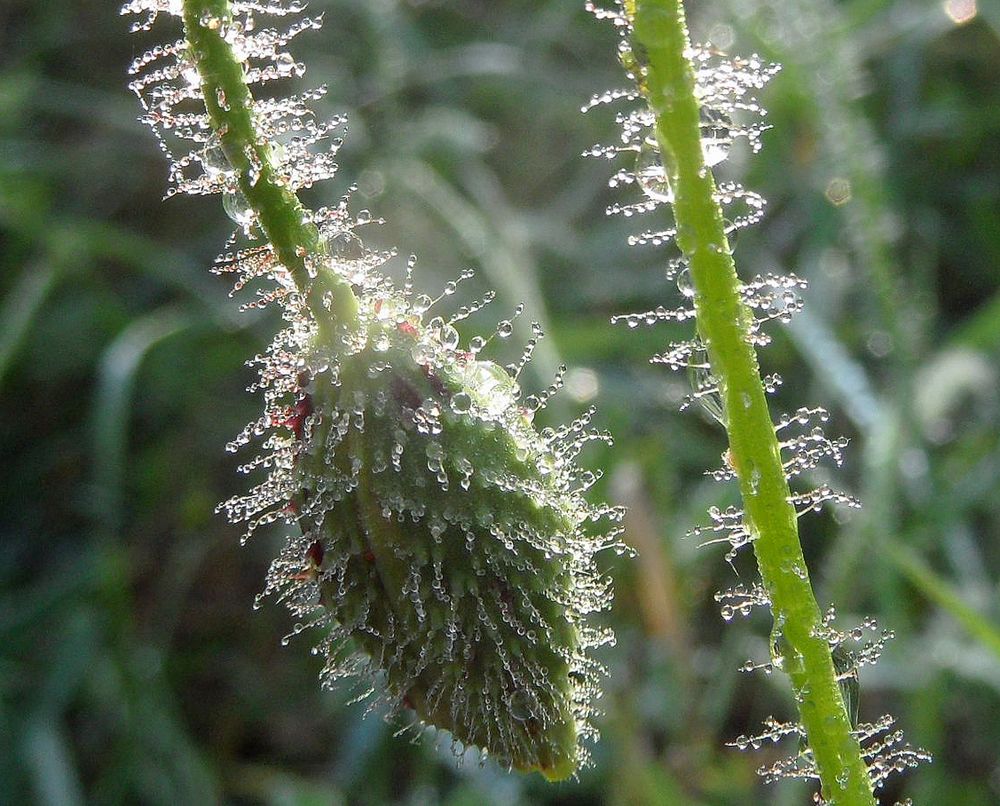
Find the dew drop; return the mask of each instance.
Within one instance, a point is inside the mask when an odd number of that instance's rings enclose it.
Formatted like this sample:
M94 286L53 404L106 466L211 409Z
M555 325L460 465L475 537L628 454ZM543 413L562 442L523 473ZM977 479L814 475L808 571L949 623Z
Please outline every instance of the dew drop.
M646 196L655 201L672 203L674 199L674 194L665 171L658 146L647 137L642 143L636 161L635 171L636 179Z
M702 138L701 142L704 160L707 167L713 167L724 161L728 155L730 146L730 142L728 138L724 139L709 135Z
M288 162L288 152L286 147L280 143L274 142L270 144L270 149L271 161L273 165L282 165Z
M713 110L703 107L701 111L701 128L702 134L701 143L704 161L707 167L711 168L723 162L728 156L732 142L732 124L727 115L717 110Z
M459 339L459 333L455 328L449 325L444 325L439 332L442 346L449 350L454 350L458 347Z
M678 274L676 282L679 290L684 297L692 299L695 295L695 291L690 271L687 267Z
M430 308L434 301L426 294L421 294L416 297L413 302L413 306L414 312L418 314L418 315L423 313Z
M224 152L220 145L212 145L207 147L198 157L203 167L204 173L208 178L213 179L229 173L233 171Z
M364 247L360 238L351 231L345 230L338 233L328 241L328 248L331 255L339 259L346 260L356 260L364 257Z
M514 396L515 386L510 376L503 368L488 362L478 362L471 376L472 383L477 396L477 402L488 416L496 417L511 408L514 402Z
M459 392L452 396L450 403L452 409L455 413L462 414L468 413L471 409L472 405L472 400L470 395L463 391L464 392Z
M421 341L412 347L411 353L415 362L421 365L427 365L433 362L434 358L434 350L432 346L425 341Z
M253 222L254 214L246 197L240 189L233 191L228 191L223 194L223 206L224 210L230 219L242 227L246 228Z
M528 694L522 690L518 690L511 695L509 703L510 713L513 718L519 721L525 721L531 717L532 713L531 700Z
M295 68L295 62L293 57L287 53L281 53L275 58L275 63L278 74L282 76L290 76L293 72Z
M181 75L191 88L196 89L201 86L201 78L196 66L192 62L183 61L181 64Z

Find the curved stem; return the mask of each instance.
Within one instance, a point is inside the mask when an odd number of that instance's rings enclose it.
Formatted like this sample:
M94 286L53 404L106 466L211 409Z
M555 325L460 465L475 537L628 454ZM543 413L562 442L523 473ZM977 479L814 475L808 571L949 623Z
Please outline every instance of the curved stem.
M304 296L321 328L331 323L348 328L357 320L357 300L348 282L328 270L313 279L307 270L306 257L322 255L324 246L317 228L307 220L304 208L292 190L279 180L272 165L269 143L261 141L254 126L251 107L253 100L245 79L243 66L222 34L232 17L229 0L183 0L183 16L186 39L199 74L204 102L213 129L229 162L237 173L239 186L279 261L288 269L299 291ZM332 305L323 303L324 296L332 300Z
M830 645L817 634L822 618L807 573L798 534L796 515L748 326L752 316L743 303L712 174L704 165L694 71L685 53L690 46L681 0L628 0L625 4L635 35L649 62L639 84L656 119L656 134L673 193L678 244L689 261L700 338L707 344L713 374L718 380L726 415L731 461L739 477L747 525L755 536L754 549L761 578L770 598L783 669L791 679L801 720L821 778L823 798L840 806L874 805L871 783L838 686Z

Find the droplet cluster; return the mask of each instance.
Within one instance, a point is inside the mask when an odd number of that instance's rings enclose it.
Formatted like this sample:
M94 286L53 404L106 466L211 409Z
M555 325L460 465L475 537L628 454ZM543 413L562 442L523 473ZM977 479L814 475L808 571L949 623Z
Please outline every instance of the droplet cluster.
M859 740L875 791L880 790L891 775L903 772L932 759L927 752L906 743L900 730L893 730L895 720L888 714L873 722L858 724L853 733ZM806 746L796 754L760 767L757 772L769 783L790 779L818 780L819 776L810 750ZM779 742L788 737L796 737L801 742L805 739L803 730L799 724L779 722L772 717L764 721L764 729L759 735L741 736L728 745L740 750L759 749L766 744ZM812 801L819 806L831 806L835 801L824 800L817 792Z
M621 510L588 502L585 495L600 476L580 468L576 458L588 442L610 440L592 425L593 409L563 427L537 429L532 420L563 385L564 367L542 392L523 395L518 379L543 333L537 323L519 361L505 367L487 358L491 341L511 338L521 305L489 335L463 342L455 325L491 303L493 295L440 314L470 270L433 297L414 292L412 257L401 290L389 279L383 265L396 255L366 248L358 230L376 221L366 209L352 215L347 199L303 214L318 234L318 248L297 253L305 270L295 277L263 234L240 184L254 186L263 173L259 148L248 149L238 176L207 116L197 62L184 38L140 55L129 69L145 115L170 161L170 195L219 193L236 229L217 259L214 271L232 276L245 310L279 305L285 325L267 349L249 362L259 373L249 390L263 395L264 409L227 447L254 452L239 469L256 479L249 490L220 505L231 520L245 525L244 540L275 524L287 532L286 543L270 569L263 594L284 601L296 620L290 636L318 627L326 685L350 679L397 711L408 713L416 733L429 725L449 730L456 755L473 745L505 765L563 779L588 759L583 741L597 735L591 723L602 668L592 651L614 637L590 619L610 603L610 582L596 567L601 550L627 551L619 540ZM279 99L249 100L257 142L269 144L269 180L294 192L333 175L343 118L320 124L307 106L323 94L323 88ZM230 46L251 86L303 74L285 46L300 32L320 26L320 17L301 17L301 4L234 1L225 17L204 14L197 24L221 37ZM182 16L180 0L131 0L122 12L143 15L135 29L148 29L160 14ZM347 285L358 301L355 321L332 323L336 289ZM212 99L221 110L235 101L219 93ZM292 20L277 29L267 17Z
M830 643L841 690L852 721L853 735L858 739L874 790L879 791L892 774L903 772L931 759L926 751L906 743L900 730L893 730L894 718L885 714L874 722L858 722L858 671L861 666L874 663L893 636L891 631L879 629L874 619L866 618L857 626L843 631L834 626L836 614L832 606L824 616L815 634ZM776 744L790 736L797 740L798 750L793 754L760 767L758 773L768 782L790 779L818 780L819 776L811 750L805 745L805 732L800 723L780 722L771 716L764 720L762 732L753 736L742 735L728 744L740 750L759 749L766 744ZM749 660L740 668L743 672L762 671L769 674L781 663L781 654L775 651L772 662L760 663ZM813 803L824 804L834 802L824 800L817 792Z
M607 209L609 214L630 217L657 211L657 221L662 220L674 198L672 170L664 161L656 135L654 114L642 100L646 69L643 46L634 40L627 14L619 1L613 9L599 8L589 1L586 7L600 19L610 20L619 32L618 56L627 76L636 86L631 89L615 89L594 95L581 109L586 112L599 106L623 103L629 105L615 117L621 128L620 142L609 145L598 144L585 151L583 155L625 162L609 180L610 187L635 186L641 194L638 200L613 204ZM755 56L748 59L735 59L708 47L695 47L687 54L695 67L696 85L700 106L702 155L706 168L713 168L727 160L734 141L745 140L755 154L761 147L760 135L769 128L762 121L766 111L754 100L753 93L762 88L780 68ZM730 236L760 219L766 206L763 198L733 181L717 185L716 199L727 212L725 231ZM657 227L629 236L629 244L659 246L669 244L677 234L673 227Z
M254 214L237 185L238 177L222 147L219 133L213 130L205 109L195 55L183 37L166 45L157 45L133 60L128 71L134 77L129 86L137 95L145 113L140 119L150 126L170 164L168 198L178 193L197 194L223 193L224 210L235 223L246 229L254 224ZM283 98L252 100L253 119L261 138L270 148L270 162L278 182L296 191L333 176L336 170L335 156L343 141L336 133L343 130L347 119L341 116L317 122L308 105L327 94L325 85ZM320 28L323 16L302 17L303 3L260 3L237 0L226 19L204 14L200 24L219 33L243 61L246 84L253 86L305 74L305 65L295 61L286 48L299 33ZM181 0L133 0L122 7L122 14L144 14L144 19L133 25L133 31L150 29L161 12L179 18L183 12ZM269 18L283 18L295 14L295 19L279 29L266 24ZM252 171L259 158L253 150L247 152ZM221 92L215 101L224 109L229 101Z

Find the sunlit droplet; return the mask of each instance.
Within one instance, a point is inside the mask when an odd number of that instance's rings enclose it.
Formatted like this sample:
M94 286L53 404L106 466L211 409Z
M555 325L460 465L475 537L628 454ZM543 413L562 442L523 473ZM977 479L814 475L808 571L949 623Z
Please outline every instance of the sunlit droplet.
M688 298L693 298L695 294L695 290L689 269L685 268L678 274L676 282L678 288L682 295Z
M636 179L646 196L656 201L672 203L674 199L674 193L663 165L659 149L655 142L646 137L641 146L636 161L635 171Z
M946 15L957 25L962 25L967 23L976 17L978 12L976 0L946 0L943 4L943 9Z
M366 254L363 243L359 237L349 230L342 230L327 241L326 245L333 262L342 265L362 260Z
M275 63L278 74L282 76L290 76L293 72L296 65L293 57L287 53L280 53L275 59Z
M212 145L207 147L199 156L205 175L210 178L217 178L232 171L231 166L221 146L217 145Z
M442 345L447 349L454 350L458 347L459 339L459 333L455 328L449 325L444 325L439 332Z
M716 111L703 108L701 112L701 129L702 135L701 142L704 162L707 167L711 168L723 162L728 156L732 142L732 124L728 116Z
M472 405L472 400L469 394L465 392L459 392L452 396L450 403L452 409L455 413L462 414L468 413L471 409Z
M228 191L223 194L223 208L229 218L241 227L248 227L254 221L254 213L245 195L239 190Z

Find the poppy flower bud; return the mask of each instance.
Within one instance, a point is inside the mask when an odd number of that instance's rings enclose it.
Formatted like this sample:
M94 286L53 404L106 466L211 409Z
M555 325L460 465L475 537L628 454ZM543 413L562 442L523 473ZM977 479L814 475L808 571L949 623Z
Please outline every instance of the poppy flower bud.
M293 504L290 516L300 527L272 568L268 587L286 600L295 614L328 630L320 648L327 658L326 677L329 682L356 671L372 675L391 703L413 709L420 722L449 730L459 748L473 744L510 766L560 780L572 774L583 759L580 739L593 731L588 722L599 667L587 651L611 636L584 624L586 615L609 603L609 586L594 567L595 552L614 543L614 536L591 534L586 525L620 514L614 509L589 505L582 494L593 478L579 470L574 459L585 440L605 437L587 430L588 416L563 429L537 432L513 376L504 368L459 350L457 332L437 318L425 326L402 299L362 299L363 325L346 352L343 340L331 344L317 330L304 342L297 366L297 400L270 439L278 451L268 480L249 497L230 502L231 513L259 520L263 512L250 513L280 489ZM273 352L265 373L289 372L288 354Z

